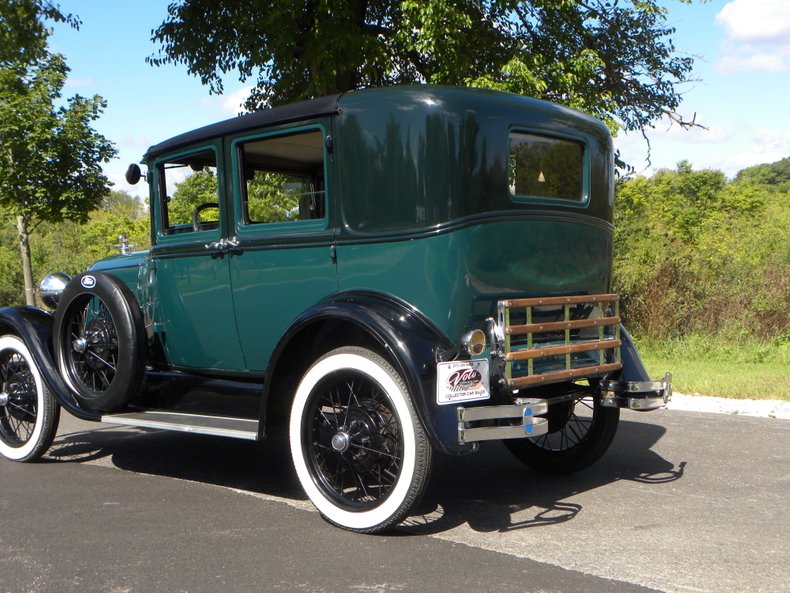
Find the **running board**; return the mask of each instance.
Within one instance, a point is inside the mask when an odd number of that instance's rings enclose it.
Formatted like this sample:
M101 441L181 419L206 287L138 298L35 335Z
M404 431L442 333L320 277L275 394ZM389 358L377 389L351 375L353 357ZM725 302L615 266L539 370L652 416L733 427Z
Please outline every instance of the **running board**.
M199 415L170 412L150 411L143 412L115 414L102 416L101 421L105 423L154 429L169 430L250 440L257 440L259 422L257 420L240 418Z

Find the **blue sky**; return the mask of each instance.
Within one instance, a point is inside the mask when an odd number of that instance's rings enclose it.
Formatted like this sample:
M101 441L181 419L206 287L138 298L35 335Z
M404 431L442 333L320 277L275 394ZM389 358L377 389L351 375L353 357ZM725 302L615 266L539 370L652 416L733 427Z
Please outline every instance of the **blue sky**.
M790 0L718 0L687 5L674 0L664 0L669 12L668 22L678 30L673 38L678 52L696 56L695 77L699 81L686 85L680 112L689 120L696 114L696 121L708 128L686 131L668 122L658 122L649 135L652 147L651 164L647 164L647 143L637 134L620 135L615 142L625 160L647 175L659 168L674 168L678 160L688 160L697 168L721 169L730 177L744 167L790 157ZM144 59L159 49L150 41L151 31L165 19L168 0L148 0L101 2L94 0L60 0L61 9L78 15L83 23L78 32L57 24L51 42L53 49L65 55L71 70L64 96L101 94L109 103L96 128L115 143L120 155L104 169L117 188L139 194L146 191L141 184L133 188L124 183L123 173L130 162L138 162L148 146L179 133L236 115L247 90L233 77L226 81L225 96L212 95L182 66L150 67Z

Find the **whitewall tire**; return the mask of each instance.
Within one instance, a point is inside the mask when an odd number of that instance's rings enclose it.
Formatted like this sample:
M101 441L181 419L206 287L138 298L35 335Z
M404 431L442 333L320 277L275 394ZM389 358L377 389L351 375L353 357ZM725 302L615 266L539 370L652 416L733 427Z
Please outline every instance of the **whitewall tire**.
M59 417L59 407L43 380L29 349L19 337L11 335L0 336L0 454L10 460L22 462L35 461L45 453L51 444L56 431Z
M294 465L300 482L309 498L326 520L342 528L363 533L381 532L399 523L417 503L426 486L431 464L431 447L410 400L405 382L387 361L370 350L356 347L346 347L329 352L313 364L303 377L296 391L290 418L289 437Z

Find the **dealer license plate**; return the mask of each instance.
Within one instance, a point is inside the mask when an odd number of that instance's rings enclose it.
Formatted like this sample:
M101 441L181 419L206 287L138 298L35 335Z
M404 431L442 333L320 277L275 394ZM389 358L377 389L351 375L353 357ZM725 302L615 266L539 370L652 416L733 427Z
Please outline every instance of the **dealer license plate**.
M487 359L457 361L437 363L437 404L445 405L471 401L490 399L489 363Z

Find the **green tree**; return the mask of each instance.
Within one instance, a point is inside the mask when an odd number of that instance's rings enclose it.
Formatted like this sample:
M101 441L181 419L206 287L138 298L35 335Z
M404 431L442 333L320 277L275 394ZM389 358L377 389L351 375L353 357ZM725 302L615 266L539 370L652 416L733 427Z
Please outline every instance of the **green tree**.
M309 182L295 180L291 175L256 170L254 177L247 182L248 215L250 220L258 222L285 222L299 219L299 208L300 196L310 192Z
M779 192L790 193L790 156L774 163L758 165L742 170L736 176L735 183L749 183L758 184L772 191Z
M171 199L168 204L168 215L170 225L184 224L191 223L194 209L203 204L219 204L217 174L213 168L206 168L200 171L191 172L183 181L176 183L175 190ZM218 220L219 209L211 208L201 215L201 221Z
M62 15L55 4L35 0L7 0L0 4L0 38L29 46L4 48L0 65L0 211L16 228L22 263L26 304L35 304L29 235L44 221L55 222L65 220L86 221L89 212L98 206L109 191L107 178L102 173L101 165L117 154L111 143L91 127L106 105L99 95L89 98L74 96L62 104L61 93L68 71L64 58L47 50L47 41L50 31L42 23L42 19L66 20L76 26L77 20Z
M551 100L582 109L606 121L613 128L642 129L665 114L682 122L676 111L681 99L677 85L689 79L693 59L676 55L670 36L675 30L666 24L667 11L654 0L615 2L604 0L477 0L327 0L298 3L282 0L241 0L231 3L218 3L213 0L176 0L168 6L168 17L153 33L153 40L162 43L159 53L148 60L153 64L183 63L215 92L222 92L222 75L237 70L241 80L255 78L255 86L245 106L252 110L281 103L360 88L406 83L422 83L492 87Z
M82 272L99 259L118 254L119 236L124 233L135 250L147 249L150 243L150 227L147 213L139 199L124 192L113 191L103 201L101 207L90 213L87 221L83 223L65 220L57 223L42 222L37 229L38 240L30 247L34 267L46 273L58 271L73 275ZM0 227L0 307L18 303L24 296L22 270L15 230L10 226Z
M675 170L661 170L651 178L639 177L619 184L616 197L615 272L615 289L624 296L625 312L631 327L643 336L655 338L679 337L694 333L715 334L730 340L744 337L770 339L787 332L790 322L790 191L781 189L784 166L783 162L745 169L730 183L720 171L696 171L686 162L681 162Z
M5 0L0 7L0 63L7 64L13 63L33 65L47 55L47 40L49 36L49 31L43 21L44 19L56 22L65 22L75 28L79 28L80 22L76 16L62 13L58 5L46 0Z

